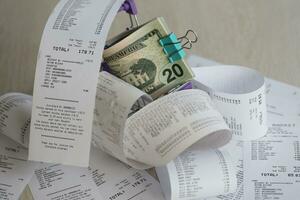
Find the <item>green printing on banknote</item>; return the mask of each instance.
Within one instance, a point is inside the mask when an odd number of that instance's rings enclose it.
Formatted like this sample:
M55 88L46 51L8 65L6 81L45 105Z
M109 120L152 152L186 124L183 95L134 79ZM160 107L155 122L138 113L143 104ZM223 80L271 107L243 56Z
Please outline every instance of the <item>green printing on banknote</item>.
M194 76L192 71L184 60L180 60L171 64L163 50L163 48L158 41L169 34L170 32L163 18L157 18L142 26L134 32L104 51L103 57L105 62L109 65L110 72L116 76L149 94L154 98L156 98L167 93L171 89L179 85L190 81Z

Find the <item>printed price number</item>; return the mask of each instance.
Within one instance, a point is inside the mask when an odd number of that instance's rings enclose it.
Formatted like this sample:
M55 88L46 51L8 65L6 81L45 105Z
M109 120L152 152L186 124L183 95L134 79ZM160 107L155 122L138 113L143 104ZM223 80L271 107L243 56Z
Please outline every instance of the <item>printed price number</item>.
M142 184L147 181L146 178L142 178L138 180L133 183L132 184L133 187L136 187Z
M296 173L290 173L289 172L288 177L295 177L299 178L300 176L300 174Z
M81 54L90 55L94 55L94 51L90 50L81 49L77 51L79 52L77 53Z

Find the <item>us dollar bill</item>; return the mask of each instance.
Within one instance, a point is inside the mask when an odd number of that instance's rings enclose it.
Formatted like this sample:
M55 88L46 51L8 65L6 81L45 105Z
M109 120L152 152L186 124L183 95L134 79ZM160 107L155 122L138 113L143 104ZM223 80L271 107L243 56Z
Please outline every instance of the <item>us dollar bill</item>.
M192 71L185 61L183 59L170 64L167 56L163 51L163 47L159 44L159 40L169 34L170 32L163 18L155 18L155 19L147 23L123 39L104 51L103 56L104 61L109 65L110 73L142 90L152 96L153 99L165 94L174 87L187 82L191 80L194 76Z

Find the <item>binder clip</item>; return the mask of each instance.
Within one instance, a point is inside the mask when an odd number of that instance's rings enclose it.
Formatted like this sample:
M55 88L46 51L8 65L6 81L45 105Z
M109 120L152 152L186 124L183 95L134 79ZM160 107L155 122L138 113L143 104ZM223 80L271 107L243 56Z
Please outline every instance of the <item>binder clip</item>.
M128 13L129 15L130 20L131 24L131 25L127 30L133 29L135 27L133 21L133 17L137 28L139 26L139 22L137 16L137 8L135 4L134 0L126 0L122 5L119 10L119 12L124 11Z
M139 26L139 22L137 17L137 13L138 13L136 5L134 1L135 0L125 0L121 7L119 8L118 12L120 12L124 11L129 14L130 22L131 23L130 27L126 27L127 31L132 29L135 28L133 21L135 21L136 28L137 27ZM101 65L100 71L105 71L109 72L109 68L107 64L108 63L102 62ZM105 48L103 49L105 49L109 46L105 46Z
M198 40L198 37L196 33L192 30L188 30L185 35L179 38L177 38L175 34L173 32L167 36L159 40L160 45L164 48L163 49L164 53L168 56L168 60L172 63L173 63L184 58L186 55L184 49L191 49L193 45L194 42L195 44ZM190 35L188 34L193 34L194 39L192 41L188 36Z

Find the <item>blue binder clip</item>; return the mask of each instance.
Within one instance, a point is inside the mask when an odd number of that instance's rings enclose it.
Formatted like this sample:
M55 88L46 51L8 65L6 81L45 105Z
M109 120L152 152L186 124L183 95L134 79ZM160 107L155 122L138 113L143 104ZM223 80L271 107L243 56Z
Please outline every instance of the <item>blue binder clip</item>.
M188 30L184 36L179 38L178 39L174 33L172 33L165 37L159 40L160 45L164 48L163 49L164 53L168 56L168 60L172 63L173 63L184 58L186 55L184 49L191 49L194 42L195 44L198 40L198 37L196 33L192 30ZM188 37L191 32L194 36L194 39L192 40ZM182 42L185 41L184 43Z

